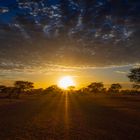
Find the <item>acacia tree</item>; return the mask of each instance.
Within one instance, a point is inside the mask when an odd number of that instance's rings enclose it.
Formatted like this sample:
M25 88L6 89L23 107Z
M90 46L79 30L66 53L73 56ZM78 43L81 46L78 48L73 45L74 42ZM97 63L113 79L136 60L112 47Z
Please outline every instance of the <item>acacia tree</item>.
M108 91L111 92L115 93L119 92L119 90L123 87L118 83L114 83L116 84L112 84L110 87Z
M139 68L135 68L131 69L129 74L127 75L131 82L134 82L133 87L133 88L138 89L140 89L140 66Z
M88 87L89 91L94 93L101 92L103 91L104 87L103 83L101 82L95 82L91 83Z
M29 91L34 88L34 84L33 86L34 83L26 81L15 81L14 85L16 90L17 90L17 93L18 97L20 93L21 94L23 92Z

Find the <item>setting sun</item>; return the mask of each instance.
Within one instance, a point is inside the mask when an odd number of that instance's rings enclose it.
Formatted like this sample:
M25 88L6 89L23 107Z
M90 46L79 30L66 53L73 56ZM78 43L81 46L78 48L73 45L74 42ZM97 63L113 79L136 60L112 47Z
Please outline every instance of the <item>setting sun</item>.
M74 80L73 80L71 76L67 76L63 77L59 80L58 85L60 87L64 89L66 89L70 86L75 86Z

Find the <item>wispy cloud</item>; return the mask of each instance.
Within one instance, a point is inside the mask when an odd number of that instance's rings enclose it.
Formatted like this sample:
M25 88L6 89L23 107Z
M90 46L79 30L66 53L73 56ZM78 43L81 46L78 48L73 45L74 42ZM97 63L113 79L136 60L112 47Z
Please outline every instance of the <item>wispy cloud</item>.
M115 71L116 73L121 74L125 74L125 75L129 72L123 71Z
M0 71L22 72L34 73L35 72L41 73L54 72L64 72L85 70L95 70L112 69L118 69L114 72L119 73L127 73L127 71L119 70L121 69L128 68L126 69L132 68L136 66L138 66L138 64L121 65L113 65L101 67L97 67L88 65L74 66L70 66L58 64L48 63L40 63L40 66L39 64L34 62L35 63L28 64L9 61L5 61L7 62L1 62L0 65Z

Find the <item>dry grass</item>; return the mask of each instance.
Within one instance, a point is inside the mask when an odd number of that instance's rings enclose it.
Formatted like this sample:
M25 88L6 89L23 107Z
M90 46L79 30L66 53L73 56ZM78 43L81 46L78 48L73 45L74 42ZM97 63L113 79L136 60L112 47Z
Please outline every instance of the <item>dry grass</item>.
M37 96L33 98L29 97L24 98L19 100L15 100L1 99L0 102L0 139L5 140L139 140L140 138L140 96L99 96L89 95L67 94L49 94L47 95Z

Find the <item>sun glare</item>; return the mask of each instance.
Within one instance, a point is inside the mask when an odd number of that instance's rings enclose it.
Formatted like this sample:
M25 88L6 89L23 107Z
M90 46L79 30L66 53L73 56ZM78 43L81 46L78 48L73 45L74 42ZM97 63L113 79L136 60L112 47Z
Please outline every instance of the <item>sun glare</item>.
M66 76L64 77L63 77L59 80L58 85L60 88L66 89L71 86L75 86L75 84L73 78L70 76Z

